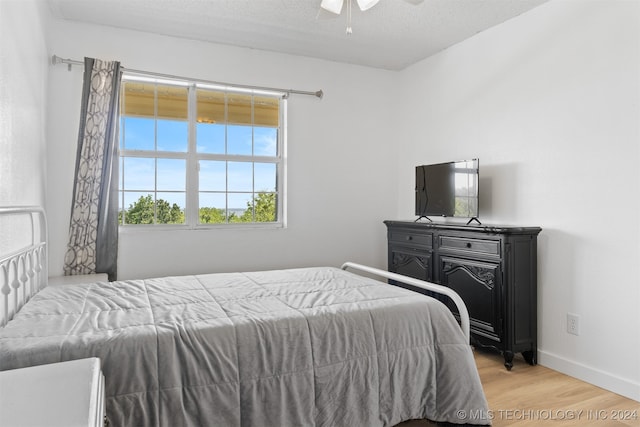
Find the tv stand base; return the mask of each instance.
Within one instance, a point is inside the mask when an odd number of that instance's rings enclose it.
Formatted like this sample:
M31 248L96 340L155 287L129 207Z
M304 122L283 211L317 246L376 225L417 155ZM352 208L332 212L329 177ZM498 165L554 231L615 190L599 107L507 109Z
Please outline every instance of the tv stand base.
M465 224L468 225L469 225L474 221L478 223L478 225L482 225L481 224L480 220L476 217L473 217L469 219L469 221Z
M418 222L422 219L424 218L425 219L430 223L434 222L427 216L421 216L417 218L414 222Z

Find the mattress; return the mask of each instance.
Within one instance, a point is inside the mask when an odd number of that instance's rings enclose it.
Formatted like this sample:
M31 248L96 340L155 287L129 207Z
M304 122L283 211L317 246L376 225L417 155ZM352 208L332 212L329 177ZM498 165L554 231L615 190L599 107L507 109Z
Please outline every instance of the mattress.
M439 300L334 268L309 268L287 270L186 276L48 287L36 294L0 332L0 370L99 356L105 377L107 416L115 426L391 426L411 418L457 423L470 422L460 414L475 414L472 423L487 424L487 405L470 348L453 316Z

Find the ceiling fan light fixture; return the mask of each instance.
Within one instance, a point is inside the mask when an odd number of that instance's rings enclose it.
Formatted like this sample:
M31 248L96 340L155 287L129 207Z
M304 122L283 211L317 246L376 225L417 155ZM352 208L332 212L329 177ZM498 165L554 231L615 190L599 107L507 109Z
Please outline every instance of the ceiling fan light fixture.
M357 0L358 5L360 9L360 10L365 11L371 8L376 5L379 1L380 0Z
M341 13L343 7L344 1L342 0L322 0L321 4L321 8L337 15Z

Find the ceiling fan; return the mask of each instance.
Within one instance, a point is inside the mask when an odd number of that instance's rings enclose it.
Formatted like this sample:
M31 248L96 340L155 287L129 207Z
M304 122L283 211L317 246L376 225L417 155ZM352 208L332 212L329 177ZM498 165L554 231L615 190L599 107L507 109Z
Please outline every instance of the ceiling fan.
M344 4L347 3L347 23L346 34L352 34L351 19L351 10L352 0L322 0L320 7L327 11L337 15L341 14ZM371 8L377 4L380 0L355 0L357 3L360 10L365 11ZM424 0L405 0L411 3L416 4L420 3Z
M322 0L321 4L321 8L326 10L335 14L340 14L344 5L345 1L348 1L350 7L351 0ZM356 0L360 10L365 11L369 9L377 4L379 0Z

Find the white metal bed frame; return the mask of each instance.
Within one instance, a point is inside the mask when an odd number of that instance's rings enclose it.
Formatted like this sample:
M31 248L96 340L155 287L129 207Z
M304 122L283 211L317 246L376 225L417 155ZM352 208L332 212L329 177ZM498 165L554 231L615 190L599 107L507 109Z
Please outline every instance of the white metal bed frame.
M40 207L34 206L23 206L19 207L0 207L0 216L15 215L29 216L31 223L31 245L4 256L0 253L0 292L2 300L0 307L0 327L5 326L28 300L36 293L47 285L48 276L47 271L47 227L45 211ZM351 262L347 262L342 265L343 270L352 269L397 281L448 296L458 308L462 331L469 342L470 324L468 311L460 296L450 288L383 270Z
M31 223L31 244L23 248L8 254L0 254L0 327L4 326L20 309L31 297L47 284L47 249L46 245L47 231L46 217L43 208L36 206L18 206L16 207L0 207L0 216L4 217L11 216L20 216L27 217Z

